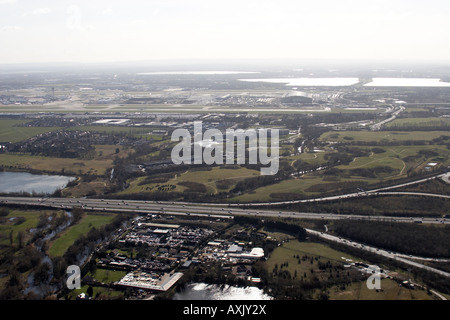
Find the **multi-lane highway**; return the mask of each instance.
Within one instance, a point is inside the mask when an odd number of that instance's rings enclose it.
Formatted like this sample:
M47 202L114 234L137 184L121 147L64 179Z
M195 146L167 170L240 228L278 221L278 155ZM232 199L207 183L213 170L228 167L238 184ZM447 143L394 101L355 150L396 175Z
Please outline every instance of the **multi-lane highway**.
M424 261L445 262L449 262L450 259L427 258L397 253L362 244L357 242L345 239L322 232L314 231L316 230L306 229L307 233L313 234L324 239L335 242L351 246L367 251L395 260L399 261L411 266L433 272L446 277L450 277L450 273L434 268L425 265L414 260Z
M360 190L356 192L331 196L305 199L273 202L241 203L204 203L147 201L131 200L97 199L81 198L77 199L71 198L50 198L20 197L0 197L0 203L7 203L20 205L41 206L57 208L71 208L75 206L80 206L87 210L110 210L114 211L146 213L146 212L163 213L178 212L190 213L213 214L227 215L234 214L276 215L282 215L317 218L317 214L309 213L300 213L283 211L267 210L261 211L260 207L267 207L299 203L305 203L329 201L371 196L394 195L409 195L450 199L449 195L415 192L393 191L387 191L407 186L420 183L439 178L448 183L450 182L449 178L450 172L446 173L437 175L430 177L409 182L386 187L369 190ZM329 219L342 219L342 215L326 214ZM352 215L353 218L363 218L367 216L358 216ZM406 219L399 217L395 219Z
M257 207L252 207L247 204L243 207L236 204L231 205L223 204L209 204L178 202L146 201L138 200L91 199L87 198L46 198L24 197L0 197L0 203L12 205L34 206L41 207L65 209L70 209L74 207L80 207L86 210L95 211L126 212L144 214L192 215L200 215L221 218L231 218L235 215L243 215L261 217L285 217L307 219L322 219L326 220L345 219L358 219L356 220L369 219L375 221L387 221L426 223L439 223L443 224L450 223L450 219L446 219L442 217L422 217L421 219L410 217L374 216L358 215L346 215L331 213L320 213L302 212L287 210L262 209Z
M285 210L266 209L274 205L342 199L365 196L384 195L413 195L431 197L450 198L450 196L436 194L413 192L400 192L386 191L438 178L448 182L449 172L432 177L394 186L372 190L327 197L280 202L235 204L197 203L157 201L129 200L105 199L75 198L0 197L0 204L65 209L69 210L75 207L80 207L85 210L115 212L125 212L144 214L159 214L193 216L198 216L229 219L236 215L242 215L260 217L286 217L304 219L321 219L325 220L344 219L355 219L359 220L368 219L375 221L391 221L417 223L430 223L449 224L450 220L443 217L425 217L420 218L412 217L373 216L355 215L346 215L331 213L322 213L300 212ZM353 246L400 261L413 266L431 271L449 278L450 274L437 269L431 268L411 259L440 261L442 260L416 257L383 250L340 238L323 232L307 229L308 233L333 241Z

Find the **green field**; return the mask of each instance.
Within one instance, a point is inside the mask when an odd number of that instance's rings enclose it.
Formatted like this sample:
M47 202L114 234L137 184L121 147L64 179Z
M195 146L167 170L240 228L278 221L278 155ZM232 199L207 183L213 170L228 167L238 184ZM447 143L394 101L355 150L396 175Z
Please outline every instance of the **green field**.
M337 190L339 183L358 183L370 185L384 181L397 179L406 177L408 170L412 170L421 171L430 162L436 162L441 166L446 166L450 165L450 156L446 145L425 145L421 146L379 146L385 151L380 153L371 152L369 156L356 157L348 164L335 167L343 171L343 175L335 175L328 177L321 172L309 173L297 178L293 178L274 184L258 188L239 196L232 198L233 201L241 202L264 201L275 201L280 200L283 194L295 196L303 196L308 197L317 196L325 190L330 191ZM336 152L326 149L326 152L318 153L304 153L300 155L287 158L292 165L297 159L312 164L319 167L325 163L324 155ZM350 175L350 170L361 169L373 169L379 167L389 167L393 170L387 173L379 174L375 177L369 177L359 176L354 173ZM374 147L361 146L360 149L369 151ZM319 189L323 191L314 191Z
M342 131L340 132L326 132L320 136L319 140L325 142L357 142L355 141L370 142L372 141L377 142L381 145L385 142L402 141L412 140L421 141L429 141L436 138L449 135L448 131L428 131L424 132L418 131L377 131L373 132L369 131Z
M107 169L112 167L112 160L83 160L67 158L62 158L38 156L34 156L23 154L0 154L0 163L2 166L20 169L32 169L49 172L59 173L63 172L68 173L82 174L86 173L97 174L104 174Z
M214 167L209 170L195 170L187 171L163 183L154 183L139 185L146 177L140 177L129 181L129 187L121 193L127 194L132 193L147 192L155 189L159 185L176 185L175 191L182 192L188 188L179 184L181 182L196 182L205 185L207 193L216 193L223 190L218 190L216 183L219 181L230 180L230 185L227 190L232 188L239 180L260 175L259 171L249 169L245 168L229 169L222 167Z
M116 270L112 270L100 268L96 268L94 272L90 271L87 275L95 279L100 282L105 283L111 283L119 281L125 276L127 272L125 271Z
M29 232L29 230L36 227L38 222L39 216L41 213L41 211L33 210L23 210L9 209L10 213L6 218L6 221L0 225L0 245L10 246L10 238L9 238L11 231L13 236L13 244L18 244L17 236L19 232L23 232L25 236L25 240L32 235ZM13 218L17 219L19 217L24 217L25 221L18 225L14 225L14 219L12 221L11 218Z
M398 127L398 128L414 126L417 127L429 127L450 126L450 118L445 118L432 117L428 118L406 118L396 119L393 121L386 124L387 127Z
M123 292L99 286L100 287L94 286L93 287L93 295L95 299L122 299L123 297ZM80 289L75 289L71 291L70 292L66 297L66 299L75 300L78 295L82 293L86 293L89 286L87 285L82 285Z
M356 282L352 283L344 290L340 290L335 287L329 289L330 300L433 300L432 296L428 295L426 291L421 289L415 290L408 289L399 285L399 283L390 279L382 279L380 285L381 289L380 291L374 290L369 290L365 282Z
M26 154L20 154L0 153L0 166L9 167L16 169L23 169L28 170L30 169L49 172L71 174L92 174L103 175L106 170L113 167L113 161L115 157L125 157L133 150L123 146L107 145L95 145L96 156L92 159L63 158L55 157L49 157ZM119 153L116 153L116 149L119 149Z
M133 136L153 136L149 133L158 128L143 128L123 126L109 125L102 126L100 125L92 125L88 126L80 126L68 128L68 130L77 130L86 131L97 132L105 134L125 134Z
M17 120L19 119L10 120L0 119L0 142L6 142L15 143L30 138L39 134L45 133L53 131L60 129L61 128L55 127L25 127L19 125L28 122L25 120Z
M345 263L343 257L347 259L351 259L354 261L362 261L362 260L331 248L323 244L312 242L300 242L297 240L290 240L274 250L267 261L267 269L270 270L277 264L279 265L284 262L288 262L290 264L286 267L293 275L295 271L300 272L308 271L312 268L310 262L303 264L298 264L296 257L297 254L301 256L305 254L309 256L319 256L323 259L329 260L334 262Z
M58 238L51 242L49 249L49 254L52 256L62 256L70 245L71 245L82 235L86 235L91 228L98 228L111 222L115 215L113 214L87 214L75 225L69 228L62 233Z
M319 260L323 263L330 261L332 265L347 264L349 260L344 260L344 258L357 262L369 263L345 253L330 248L322 244L311 242L300 242L296 240L290 240L281 246L276 248L265 263L265 268L269 272L283 265L282 269L288 271L292 276L297 275L296 279L301 279L305 274L307 278L309 277L316 276L320 279L326 279L328 275L328 271L322 273L318 268ZM360 281L352 282L343 289L336 286L330 287L327 291L331 300L432 300L433 298L424 290L420 289L412 290L399 286L399 283L394 280L388 279L381 279L381 291L367 289L366 281ZM302 259L299 265L297 256L300 258L305 255L309 257L303 261ZM314 273L310 272L313 268Z

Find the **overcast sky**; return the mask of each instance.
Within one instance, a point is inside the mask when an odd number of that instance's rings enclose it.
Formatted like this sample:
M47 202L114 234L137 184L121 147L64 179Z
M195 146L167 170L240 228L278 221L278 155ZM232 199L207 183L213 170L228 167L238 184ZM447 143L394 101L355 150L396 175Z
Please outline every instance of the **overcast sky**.
M136 61L162 59L337 59L415 59L433 61L450 59L450 0L429 0L425 1L409 0L370 1L362 0L278 0L274 1L258 0L149 0L145 1L133 0L122 1L106 0L71 1L61 0L0 0L0 64L12 63L59 62L99 62Z

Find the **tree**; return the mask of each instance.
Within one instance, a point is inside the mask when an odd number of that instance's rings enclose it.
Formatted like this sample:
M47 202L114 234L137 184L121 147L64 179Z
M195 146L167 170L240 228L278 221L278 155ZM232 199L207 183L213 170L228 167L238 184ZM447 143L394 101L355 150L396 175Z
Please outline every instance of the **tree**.
M0 208L0 216L6 216L10 213L8 209L3 207L4 208Z
M23 230L20 230L18 233L17 237L18 241L19 248L23 248L24 244L24 241L25 235Z
M36 271L34 277L35 284L40 284L46 282L48 279L51 268L49 264L50 263L44 262L38 266Z
M93 287L91 286L89 286L87 290L87 292L86 292L89 297L93 297Z
M323 301L328 300L329 300L329 296L327 292L323 291L321 292L320 293L318 299Z

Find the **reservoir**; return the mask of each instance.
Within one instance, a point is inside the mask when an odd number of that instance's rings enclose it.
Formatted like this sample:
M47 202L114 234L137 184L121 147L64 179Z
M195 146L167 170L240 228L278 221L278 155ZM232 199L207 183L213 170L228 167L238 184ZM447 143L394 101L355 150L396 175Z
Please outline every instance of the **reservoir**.
M364 85L364 86L369 87L427 87L450 87L450 83L441 81L441 79L435 78L373 78L371 82Z
M175 294L173 300L272 300L272 297L266 294L260 289L256 287L237 287L226 285L214 285L202 283L192 283L187 285L184 290Z
M253 82L260 82L275 83L284 84L287 86L298 86L302 87L309 86L350 86L359 83L359 78L274 78L260 79L254 78L256 79L239 79L240 81Z
M22 172L0 172L0 193L26 193L51 194L57 190L63 188L71 181L75 179L74 177L61 176L57 175L41 175Z

